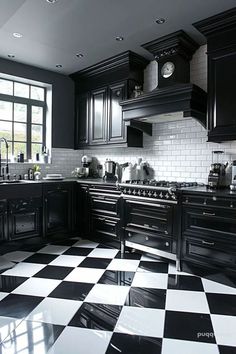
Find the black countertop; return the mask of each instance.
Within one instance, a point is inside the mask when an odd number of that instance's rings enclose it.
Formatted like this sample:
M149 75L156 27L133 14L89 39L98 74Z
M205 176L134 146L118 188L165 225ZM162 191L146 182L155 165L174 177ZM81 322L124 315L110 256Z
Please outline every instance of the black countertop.
M0 187L3 186L3 187L7 186L16 185L38 184L51 183L65 183L72 182L90 184L97 184L116 185L116 181L105 181L101 178L65 178L61 180L47 180L43 179L39 180L22 180L14 182L8 183L1 183L0 181Z
M184 187L179 189L179 191L186 194L186 193L191 194L206 194L225 197L225 196L230 197L230 196L235 197L236 197L236 191L232 191L228 188L214 189L207 188L207 186L196 186L192 187Z

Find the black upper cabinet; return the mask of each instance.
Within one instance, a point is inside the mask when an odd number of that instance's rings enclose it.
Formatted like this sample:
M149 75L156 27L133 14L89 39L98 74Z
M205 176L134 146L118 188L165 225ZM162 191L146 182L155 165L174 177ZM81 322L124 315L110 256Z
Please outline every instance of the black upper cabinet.
M148 63L148 61L135 53L128 51L103 61L93 66L73 74L71 76L75 83L76 97L77 95L76 106L76 115L75 134L76 148L110 145L111 146L125 146L142 147L143 139L143 133L135 127L125 123L122 116L122 109L119 103L123 100L130 98L135 85L143 85L143 71Z
M236 71L236 40L236 8L232 9L194 24L194 25L199 31L207 37L208 51L208 131L208 141L217 142L232 140L236 140L236 106L235 93Z

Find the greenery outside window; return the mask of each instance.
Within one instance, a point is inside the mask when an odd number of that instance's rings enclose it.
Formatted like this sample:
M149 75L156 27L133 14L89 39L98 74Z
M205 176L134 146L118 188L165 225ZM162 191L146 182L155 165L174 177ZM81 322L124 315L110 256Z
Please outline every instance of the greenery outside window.
M9 156L14 156L15 160L16 160L19 153L23 152L26 161L33 160L38 152L41 156L42 151L46 146L46 113L47 109L46 92L46 87L36 85L3 78L0 77L0 137L6 138L9 143ZM2 144L2 159L6 159L6 153L4 144Z

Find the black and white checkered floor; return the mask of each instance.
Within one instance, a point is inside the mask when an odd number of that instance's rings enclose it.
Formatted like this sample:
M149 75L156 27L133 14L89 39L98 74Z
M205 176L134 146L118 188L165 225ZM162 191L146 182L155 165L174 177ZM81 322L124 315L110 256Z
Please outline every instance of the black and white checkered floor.
M123 260L117 250L90 241L75 239L70 239L61 243L55 242L33 252L19 251L7 254L7 258L18 263L15 267L2 273L0 277L0 318L1 354L157 354L236 354L236 289L184 273L176 273L174 265L162 262L137 254L128 254Z

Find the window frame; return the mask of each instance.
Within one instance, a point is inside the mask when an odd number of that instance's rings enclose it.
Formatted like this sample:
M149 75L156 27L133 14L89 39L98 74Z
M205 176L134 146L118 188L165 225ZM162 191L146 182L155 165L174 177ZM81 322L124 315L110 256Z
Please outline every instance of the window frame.
M12 82L13 84L13 93L12 95L0 93L0 101L9 102L13 104L12 111L12 120L1 119L0 117L0 122L8 122L12 124L12 139L8 141L12 143L12 154L14 154L14 143L26 143L26 152L25 161L27 162L32 159L32 144L41 144L42 148L46 147L47 133L46 131L47 127L47 87L43 86L29 82L29 84L25 79L22 81L12 79L8 79L0 75L0 79ZM18 122L26 125L26 141L22 142L18 141L14 139L14 121L15 123L14 114L14 103L22 104L26 105L27 109L26 116L26 122ZM31 86L40 88L44 90L44 100L37 100L35 99L17 96L14 96L15 87L15 83L25 84L29 86L29 97L31 92ZM42 107L42 113L43 115L42 120L42 124L36 123L32 123L32 106ZM32 141L32 126L42 126L42 141L38 142Z

